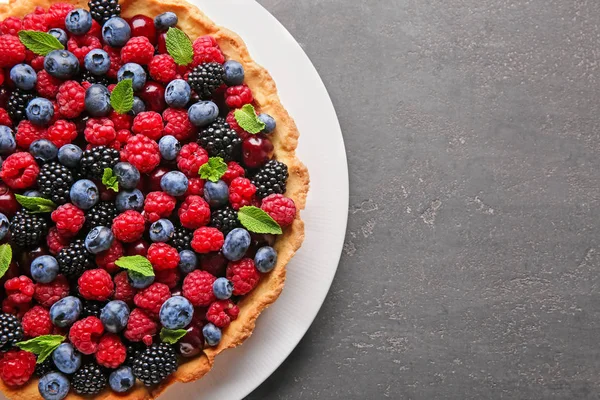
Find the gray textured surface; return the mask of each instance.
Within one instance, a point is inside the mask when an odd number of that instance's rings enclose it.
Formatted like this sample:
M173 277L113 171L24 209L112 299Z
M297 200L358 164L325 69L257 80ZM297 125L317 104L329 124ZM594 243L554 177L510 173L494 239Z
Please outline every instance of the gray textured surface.
M600 185L600 105L599 86L600 2L591 0L370 0L260 0L296 37L319 70L335 104L344 133L350 168L350 213L345 249L333 287L316 321L302 342L280 369L247 399L581 399L600 399L600 219L599 215Z

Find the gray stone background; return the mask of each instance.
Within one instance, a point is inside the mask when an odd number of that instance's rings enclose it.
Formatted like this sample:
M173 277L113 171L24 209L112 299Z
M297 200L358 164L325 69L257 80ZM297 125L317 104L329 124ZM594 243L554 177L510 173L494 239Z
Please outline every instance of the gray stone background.
M343 256L331 292L311 329L287 361L247 399L600 399L600 219L599 215L600 129L600 1L588 0L258 0L288 28L313 61L330 92L342 125L350 169L349 223Z

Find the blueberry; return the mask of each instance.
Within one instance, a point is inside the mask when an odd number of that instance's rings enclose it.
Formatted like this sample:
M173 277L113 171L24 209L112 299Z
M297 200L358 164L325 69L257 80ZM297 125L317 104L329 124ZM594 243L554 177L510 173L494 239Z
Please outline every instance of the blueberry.
M110 113L111 109L110 98L110 94L108 90L104 85L98 84L93 84L86 90L85 97L85 109L91 116L96 117L102 117L106 116Z
M37 125L44 125L48 124L54 115L54 107L50 100L43 98L39 97L30 101L26 108L27 119L33 123Z
M265 125L265 127L263 130L264 133L271 133L275 130L276 126L276 122L274 118L269 115L265 113L262 113L258 115L258 119L262 121Z
M189 300L182 296L173 296L164 302L160 309L159 316L161 324L168 329L181 329L187 326L192 320L194 309Z
M68 38L67 34L63 29L57 28L53 28L48 31L48 33L56 38L62 45L66 47L67 45Z
M168 84L165 91L165 102L170 106L176 108L183 108L187 105L190 100L191 96L191 89L189 85L185 80L181 79L175 79Z
M167 12L160 14L154 18L155 28L159 31L166 31L170 27L175 27L178 22L178 18L176 14L172 12Z
M4 238L8 232L10 225L10 223L7 217L2 213L0 213L0 240L4 239Z
M131 36L131 29L128 23L123 19L119 17L113 17L106 21L102 28L102 35L104 42L113 47L121 47L127 43Z
M17 64L11 68L9 76L14 83L16 87L25 90L31 90L35 87L37 80L37 75L34 69L30 65L24 64Z
M76 75L79 71L79 62L76 56L67 50L53 50L44 58L44 69L53 77L64 80L68 79Z
M58 159L60 163L67 167L73 168L77 167L82 157L83 152L81 148L73 144L66 144L61 147L58 152Z
M97 226L88 232L84 242L86 249L93 254L97 254L107 250L110 248L114 240L114 236L111 229L107 227L101 226Z
M161 179L160 184L162 190L168 194L176 197L181 196L187 191L188 185L188 178L182 172L178 171L170 171L164 175Z
M153 242L165 242L169 241L172 237L174 233L174 225L170 220L166 219L159 219L150 226L149 234L150 238Z
M129 308L125 302L118 300L114 300L107 303L102 309L100 315L100 319L107 331L113 333L117 333L123 330L127 325L130 313Z
M36 190L29 190L23 193L23 195L27 197L35 197L44 198L44 196L40 191Z
M52 358L57 368L62 372L66 374L72 374L80 368L82 359L81 353L74 349L74 347L69 343L62 343L56 348L52 354Z
M131 286L137 289L143 289L149 286L154 282L155 278L154 276L144 276L136 272L128 271L128 280Z
M11 154L16 148L16 143L14 135L12 130L9 127L1 125L0 128L0 154L4 155Z
M231 261L237 261L243 258L251 243L251 238L249 233L246 229L240 228L235 228L227 234L222 248L222 252L225 258Z
M86 10L79 8L81 9L74 9L68 13L65 19L66 30L76 35L84 35L91 29L92 25L92 18L90 12Z
M107 73L110 68L110 57L107 52L101 49L93 49L85 56L84 60L85 68L93 74L96 75L103 75Z
M118 177L119 188L129 190L136 188L140 180L140 173L136 167L129 163L125 162L118 162L113 168L113 174Z
M139 64L133 63L126 63L119 69L117 74L117 78L119 82L125 79L132 79L132 86L134 91L138 91L142 89L146 82L147 77L144 69Z
M34 280L39 283L49 283L53 281L57 277L59 270L59 266L57 260L53 256L47 255L43 255L34 259L30 266L31 275Z
M122 393L127 391L133 387L135 383L135 378L132 371L132 368L128 366L122 366L112 372L109 377L109 384L112 390L119 393Z
M170 161L175 160L181 148L181 144L173 135L167 135L162 137L159 141L159 149L162 157L166 160Z
M194 125L198 127L202 127L206 126L215 121L219 114L219 110L217 105L211 101L201 101L192 105L188 110L188 115L190 120Z
M179 269L185 274L187 274L197 269L198 263L198 257L193 251L189 250L183 250L179 253L180 261L178 265Z
M134 95L134 100L132 110L129 112L134 116L140 113L145 111L145 103L139 97L135 96Z
M220 329L213 324L209 323L203 327L202 332L206 342L210 346L216 346L220 342L222 334Z
M38 139L31 143L29 150L30 154L40 163L42 163L50 161L57 157L58 150L54 144L50 141L46 139Z
M257 270L263 273L267 273L273 269L277 261L277 253L271 246L262 247L256 252L254 260Z
M213 292L216 298L223 300L229 299L232 295L233 289L233 283L226 278L220 277L215 280L213 284Z
M66 376L61 373L57 372L51 372L41 377L38 383L38 389L40 394L44 400L61 400L65 398L68 394L70 389L70 383Z
M82 309L82 304L79 298L72 296L68 296L53 304L50 309L50 319L55 326L62 328L67 327L77 321Z
M229 194L227 185L224 181L220 180L216 182L206 181L204 188L204 197L211 207L216 208L227 204Z
M87 210L91 208L98 202L99 198L99 192L97 187L91 180L83 179L78 181L73 184L70 190L70 198L72 203L79 208L83 210Z
M242 65L238 62L233 60L230 60L224 63L224 74L223 79L225 83L229 86L233 86L242 85L244 81L244 69Z
M115 203L116 207L118 211L123 212L129 210L142 211L144 204L144 196L142 192L138 189L134 189L130 191L123 191L119 192L116 198Z

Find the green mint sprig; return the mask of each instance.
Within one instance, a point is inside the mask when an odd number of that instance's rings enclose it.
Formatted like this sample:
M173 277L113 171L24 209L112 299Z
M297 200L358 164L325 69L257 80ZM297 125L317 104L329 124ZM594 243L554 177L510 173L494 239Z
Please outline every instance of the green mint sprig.
M32 197L24 196L19 194L15 194L16 199L24 208L32 213L46 213L51 212L56 209L57 205L53 202L51 200L39 197Z
M121 257L115 261L115 264L120 267L129 271L131 271L147 277L151 276L155 276L154 271L152 265L148 259L140 255L135 255L133 256L125 256Z
M18 36L22 44L31 51L36 54L45 56L53 50L63 50L64 47L57 38L50 34L43 32L27 30L18 31Z
M105 185L107 189L112 189L115 193L119 191L118 177L116 176L111 168L105 168L104 171L102 178L102 184Z
M12 250L11 246L7 243L0 245L0 278L2 278L8 270L11 262L12 260Z
M279 224L268 214L260 208L253 206L243 206L238 212L238 219L243 226L250 232L266 234L282 234L282 230Z
M31 352L38 356L37 359L37 364L43 363L61 343L66 339L65 336L59 335L42 335L26 341L16 343L16 346L25 351Z
M266 127L265 123L261 121L258 117L254 108L251 104L246 104L241 108L234 111L234 116L236 121L241 128L248 132L252 134L256 134L262 132Z
M163 327L160 332L160 337L161 341L170 344L174 344L176 343L187 334L187 330L185 329L181 329L173 330Z
M209 180L213 182L217 182L227 171L227 165L221 157L210 157L207 163L203 164L200 168L198 172L201 178Z
M121 114L125 114L131 110L134 102L133 87L132 88L133 83L132 79L124 79L117 84L113 90L110 96L110 102L112 107L116 112Z
M184 32L177 28L170 27L167 32L165 40L168 53L178 65L189 65L193 60L193 49L191 40Z

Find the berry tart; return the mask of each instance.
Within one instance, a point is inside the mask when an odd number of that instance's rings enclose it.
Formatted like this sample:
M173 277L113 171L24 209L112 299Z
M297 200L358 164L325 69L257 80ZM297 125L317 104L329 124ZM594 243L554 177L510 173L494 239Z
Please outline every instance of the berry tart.
M284 285L286 265L304 240L304 226L300 216L308 189L308 171L294 155L299 134L294 123L280 103L274 83L267 71L252 61L242 40L235 33L215 25L196 7L180 0L100 0L56 2L48 0L17 0L0 6L0 390L9 398L58 400L77 397L154 399L172 383L195 381L208 372L220 351L237 346L252 334L258 314L276 300Z

